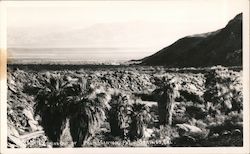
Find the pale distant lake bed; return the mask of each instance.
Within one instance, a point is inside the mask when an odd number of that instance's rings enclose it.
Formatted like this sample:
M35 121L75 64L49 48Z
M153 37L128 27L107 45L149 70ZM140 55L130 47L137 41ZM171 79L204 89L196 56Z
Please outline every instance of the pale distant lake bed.
M11 63L36 63L40 64L45 63L63 63L67 64L72 63L72 64L105 63L121 63L135 59L141 59L154 53L154 51L149 52L149 49L135 48L9 48L8 51L8 62Z

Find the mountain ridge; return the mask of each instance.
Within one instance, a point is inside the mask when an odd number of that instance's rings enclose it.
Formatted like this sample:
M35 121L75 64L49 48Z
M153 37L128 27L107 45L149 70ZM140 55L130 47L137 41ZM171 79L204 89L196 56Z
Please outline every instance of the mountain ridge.
M170 67L201 67L217 65L230 66L242 66L242 13L240 13L231 20L228 23L225 27L216 31L188 36L182 38L178 40L169 46L162 49L154 54L144 58L140 60L142 65L162 65Z

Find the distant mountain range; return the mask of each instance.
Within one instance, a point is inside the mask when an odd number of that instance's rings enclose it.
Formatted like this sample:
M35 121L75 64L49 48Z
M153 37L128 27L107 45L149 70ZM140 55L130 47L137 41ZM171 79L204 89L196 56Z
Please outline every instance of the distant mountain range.
M137 61L142 63L139 64L146 65L162 65L170 67L201 67L217 65L230 66L242 66L242 12L228 22L228 24L223 28L213 32L184 37L178 40L169 46L162 49L153 55L149 56Z
M155 22L157 23L149 22L132 21L130 22L100 23L96 23L92 25L88 26L82 26L70 28L71 27L61 28L64 26L58 27L44 27L40 26L32 27L8 27L8 47L36 48L47 48L45 47L54 48L104 48L123 48L121 47L130 48L150 48L161 45L164 45L168 40L169 31L165 28L167 23L163 23Z

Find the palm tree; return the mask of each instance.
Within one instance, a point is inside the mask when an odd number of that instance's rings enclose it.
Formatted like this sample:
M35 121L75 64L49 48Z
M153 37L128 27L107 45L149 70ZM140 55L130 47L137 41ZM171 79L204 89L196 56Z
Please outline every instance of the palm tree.
M105 109L108 108L108 102L106 93L96 92L96 89L92 88L89 82L81 78L75 79L68 77L59 75L61 74L51 75L48 72L46 80L42 81L43 87L39 91L36 97L36 102L35 108L36 114L40 115L42 119L41 124L45 131L45 133L48 137L54 144L52 145L55 147L59 146L60 141L60 137L65 126L67 117L70 121L70 130L74 145L78 147L82 145L84 140L87 140L91 135L92 137L97 129L98 129L105 118Z
M83 142L88 140L95 135L96 132L100 129L101 125L105 120L106 119L105 112L105 111L108 107L106 103L105 104L106 98L106 94L104 93L98 93L100 94L96 94L94 98L84 97L83 97L77 102L76 102L71 111L72 113L70 116L70 130L72 138L74 142L75 147L80 147L85 144Z
M143 104L137 101L139 100L135 98L134 99L132 94L128 94L120 92L113 94L110 103L111 108L108 112L108 120L110 124L111 131L111 135L116 136L118 136L124 139L136 140L144 137L144 133L146 126L146 124L150 121L151 117L149 113L149 108L147 105Z
M140 139L144 137L144 133L146 128L146 125L150 122L151 116L149 112L150 110L148 106L144 104L139 103L141 102L135 102L132 107L133 111L132 118L132 122L130 126L130 138L131 140L135 140Z
M58 144L59 142L61 133L65 126L66 118L65 110L67 105L66 97L67 97L66 91L65 91L69 85L69 82L64 80L63 79L60 75L61 74L51 74L53 75L48 74L46 79L43 82L43 86L39 91L35 99L37 103L35 105L35 114L39 114L40 115L42 120L41 123L48 138L54 143L53 146L59 146Z
M153 93L157 98L158 102L159 120L159 124L162 125L172 125L172 116L174 108L175 100L175 98L179 97L179 93L176 87L174 79L168 80L163 79L164 81L159 88L154 91Z
M110 124L111 131L111 135L116 136L122 137L123 139L127 139L129 131L129 127L131 122L132 106L132 102L129 97L129 95L120 93L114 93L111 97L111 99L110 104L111 108L108 113L108 120Z

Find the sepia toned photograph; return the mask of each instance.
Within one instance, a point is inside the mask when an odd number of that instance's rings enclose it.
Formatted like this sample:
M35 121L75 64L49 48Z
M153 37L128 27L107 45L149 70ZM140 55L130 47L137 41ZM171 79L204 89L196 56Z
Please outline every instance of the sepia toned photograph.
M29 1L17 2L5 1L6 51L0 51L6 53L6 101L0 103L4 110L5 118L1 118L1 129L6 129L6 134L1 137L1 148L10 149L56 149L69 148L75 150L98 148L150 148L154 149L161 148L161 150L184 147L237 148L243 149L248 146L249 120L248 114L249 96L249 49L246 44L248 30L245 31L249 19L248 0L220 0L216 1L188 0L168 0L164 1L60 1L45 2Z

